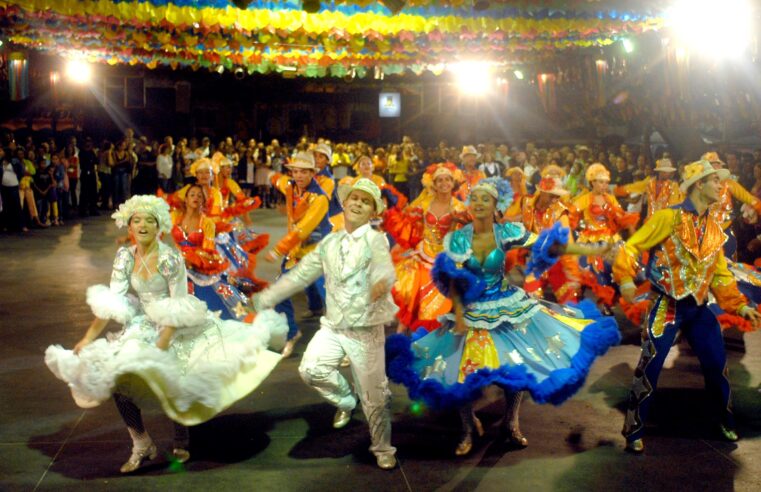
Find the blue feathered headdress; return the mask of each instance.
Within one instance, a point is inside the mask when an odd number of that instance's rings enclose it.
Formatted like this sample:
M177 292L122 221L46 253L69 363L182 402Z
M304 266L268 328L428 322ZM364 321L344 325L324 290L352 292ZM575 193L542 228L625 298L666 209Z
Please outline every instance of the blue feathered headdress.
M471 193L476 190L481 190L486 191L497 200L496 209L503 215L513 202L513 190L509 182L504 179L496 177L481 179L478 183L471 188ZM470 206L470 196L467 197L466 204Z

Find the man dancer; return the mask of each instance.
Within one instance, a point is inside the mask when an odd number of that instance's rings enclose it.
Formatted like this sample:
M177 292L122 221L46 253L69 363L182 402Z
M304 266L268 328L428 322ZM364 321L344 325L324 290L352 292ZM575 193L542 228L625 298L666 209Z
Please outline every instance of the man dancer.
M270 179L273 186L285 195L288 224L288 232L265 256L265 261L274 262L282 258L281 272L285 273L294 267L304 256L315 248L318 242L330 233L332 227L328 219L329 199L327 194L319 185L315 179L316 167L312 152L299 152L294 155L287 167L292 171L292 177L274 172ZM289 326L288 340L283 351L283 358L290 356L296 344L302 335L296 324L293 306L290 300L285 300L276 306L275 310L286 315ZM314 313L320 312L325 294L323 278L317 277L314 283L304 287L310 311Z
M375 454L378 466L383 469L392 469L396 466L395 449L391 446L390 393L385 372L384 325L393 320L397 308L394 304L390 292L395 279L394 269L385 235L371 228L369 220L384 210L380 189L370 180L361 178L347 191L343 201L345 229L330 234L292 270L267 289L253 297L254 309L261 311L300 291L324 274L326 286L326 314L320 320L321 326L307 347L299 368L300 374L305 383L313 387L326 399L338 408L333 421L333 428L343 428L348 422L357 403L354 391L337 369L345 355L349 357L355 388L369 424L372 444L369 450Z
M614 193L618 197L644 193L647 206L645 220L649 219L655 211L681 203L684 199L684 194L680 191L678 182L672 178L676 170L669 159L664 158L656 161L656 166L653 171L657 173L657 177L648 177L639 181L622 185L616 187Z
M623 431L626 441L626 450L640 454L644 449L643 440L644 424L662 366L677 333L680 329L699 359L705 380L705 384L720 415L720 431L726 440L737 441L731 406L731 394L720 324L708 306L709 289L721 308L730 313L736 313L747 318L758 326L761 314L749 306L746 298L738 291L736 281L728 270L722 247L727 238L710 210L710 206L718 201L722 182L729 175L725 169L715 169L709 161L702 160L686 166L680 188L688 196L682 203L656 212L620 249L613 270L615 281L619 284L622 296L628 303L633 301L636 289L633 281L638 269L637 255L650 251L646 275L656 294L649 316L647 330L643 333L642 350L630 394Z
M336 182L332 173L330 165L332 158L332 149L328 143L323 142L317 144L313 151L317 172L315 179L328 196L329 202L329 208L328 215L330 222L333 226L333 230L339 230L343 225L343 219L341 203L335 191L336 186ZM313 315L317 314L312 309Z

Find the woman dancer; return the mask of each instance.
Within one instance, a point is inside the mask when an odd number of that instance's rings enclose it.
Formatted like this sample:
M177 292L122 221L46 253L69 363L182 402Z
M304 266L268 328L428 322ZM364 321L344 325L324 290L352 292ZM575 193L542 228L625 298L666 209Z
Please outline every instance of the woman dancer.
M207 310L205 304L188 293L185 267L179 252L159 239L161 234L169 232L171 221L166 203L155 196L135 196L123 204L113 215L118 226L127 226L136 245L121 248L115 257L110 287L99 285L88 288L87 301L96 316L82 339L69 351L58 345L47 347L45 362L57 377L67 383L77 404L84 408L97 406L112 396L133 440L132 454L120 469L124 474L138 469L145 460L156 458L157 449L144 427L140 410L134 400L147 396L159 402L164 412L174 421L183 425L195 425L206 421L248 394L262 382L280 360L281 355L267 350L267 345L282 342L287 328L283 318L271 311L259 313L253 325L219 319ZM174 456L182 461L189 458L185 428L177 427ZM112 337L98 338L110 319L123 323L124 329ZM130 284L139 297L134 303L127 295Z
M430 273L436 255L442 251L444 235L459 226L461 222L467 220L465 205L454 197L455 186L462 182L462 172L450 162L430 165L423 178L425 189L421 195L408 206L401 215L385 222L386 230L394 239L397 244L395 250L406 249L405 254L397 254L395 259L397 279L392 290L394 300L400 309L397 315L399 322L398 332L405 333L409 328L416 329L422 327L429 331L439 326L438 317L450 311L452 306L451 300L441 294L431 280Z
M602 318L591 303L582 303L573 308L539 301L530 297L521 289L507 283L504 268L505 252L513 248L534 247L534 258L528 267L530 271L541 270L537 257L547 260L544 264L552 264L558 254L589 254L592 248L567 243L568 230L556 226L538 237L518 223L497 224L494 212L505 210L510 203L510 188L486 178L473 188L469 199L473 222L446 236L444 252L438 256L432 274L439 288L452 297L455 309L443 317L442 325L437 331L414 340L394 334L387 342L387 371L391 380L406 385L412 399L423 399L430 407L459 408L464 432L455 452L457 456L468 454L472 448L474 430L483 435L483 428L473 412L471 402L479 398L484 387L495 384L503 388L506 395L506 414L502 425L504 433L512 444L524 447L529 443L519 429L518 411L523 391L528 391L536 402L559 404L571 396L581 387L594 359L620 340L614 318Z

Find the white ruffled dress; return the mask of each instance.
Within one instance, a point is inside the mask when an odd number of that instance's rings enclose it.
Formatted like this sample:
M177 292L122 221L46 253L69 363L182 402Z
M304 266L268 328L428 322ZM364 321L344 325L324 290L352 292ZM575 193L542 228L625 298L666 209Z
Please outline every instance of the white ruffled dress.
M157 272L146 280L133 273L135 247L123 247L117 253L109 286L99 285L89 287L86 300L97 318L114 320L124 325L120 332L96 340L76 354L58 345L47 347L44 360L55 376L67 383L77 404L84 408L96 407L116 392L140 399L148 395L157 399L165 413L174 420L185 425L196 425L211 418L251 392L265 379L281 359L281 354L266 349L268 345L277 348L284 343L288 327L284 316L269 310L259 313L252 324L220 320L207 310L205 303L188 294L186 269L179 250L159 242ZM164 351L155 346L161 329L164 325L176 328L170 347ZM128 294L130 283L138 296L137 300Z

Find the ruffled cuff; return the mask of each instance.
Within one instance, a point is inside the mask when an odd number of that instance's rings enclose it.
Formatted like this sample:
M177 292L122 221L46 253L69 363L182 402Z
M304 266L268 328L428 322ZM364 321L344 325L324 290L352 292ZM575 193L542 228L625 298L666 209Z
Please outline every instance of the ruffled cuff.
M96 317L102 319L110 319L123 324L127 322L137 314L138 309L128 296L114 292L107 286L102 285L96 285L88 288L86 298L87 303Z
M168 326L178 328L195 326L204 323L208 312L206 304L194 296L186 296L162 299L146 304L144 308L146 315L159 326Z
M433 279L441 293L448 297L451 283L459 294L464 304L468 304L478 299L486 288L485 282L465 268L458 268L454 261L446 254L439 254L436 258L431 273Z
M538 236L531 250L531 257L527 264L526 271L539 277L546 271L557 263L560 256L552 255L551 248L557 244L564 245L568 244L569 233L569 229L556 222L551 228L543 230Z

